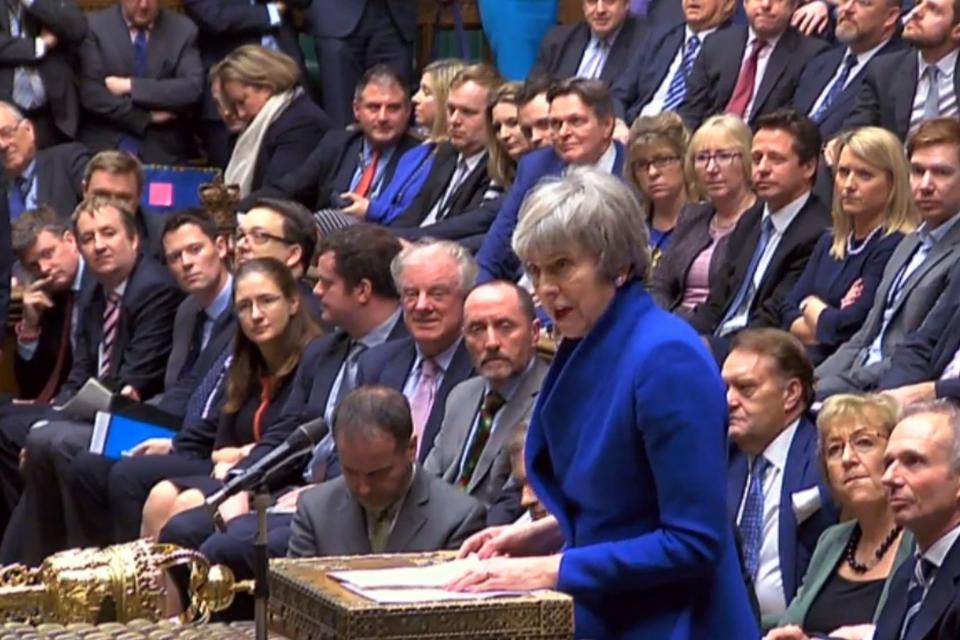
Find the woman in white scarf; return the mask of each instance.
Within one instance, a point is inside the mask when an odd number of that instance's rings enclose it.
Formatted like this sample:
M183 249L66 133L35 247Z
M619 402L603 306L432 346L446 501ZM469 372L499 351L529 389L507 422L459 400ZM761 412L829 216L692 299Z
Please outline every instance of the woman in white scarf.
M264 175L270 173L269 167L257 167L267 132L292 104L298 101L305 103L302 107L308 112L308 117L299 119L296 135L286 136L290 149L284 149L286 167L282 173L302 162L316 146L329 125L326 115L303 94L303 89L299 86L300 71L295 61L283 53L255 45L244 45L234 50L210 69L209 78L222 111L231 115L241 129L226 169L224 178L227 184L238 184L242 198L263 185L254 182L264 182ZM290 153L301 155L294 164L290 162Z

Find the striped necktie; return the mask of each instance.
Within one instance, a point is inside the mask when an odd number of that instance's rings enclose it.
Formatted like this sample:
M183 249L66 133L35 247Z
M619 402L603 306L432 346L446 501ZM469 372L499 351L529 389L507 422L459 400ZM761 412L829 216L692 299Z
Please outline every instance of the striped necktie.
M99 377L103 378L108 374L111 369L113 350L118 334L120 315L120 308L121 296L115 291L108 294L107 301L103 317L103 331L101 343L102 356L99 371Z
M673 111L682 104L686 96L688 79L700 48L700 38L694 33L686 43L680 65L671 80L663 107L663 111Z
M920 558L915 561L913 573L911 577L907 593L907 604L902 627L899 636L900 640L909 640L911 626L921 608L926 591L936 568L932 562L924 558Z

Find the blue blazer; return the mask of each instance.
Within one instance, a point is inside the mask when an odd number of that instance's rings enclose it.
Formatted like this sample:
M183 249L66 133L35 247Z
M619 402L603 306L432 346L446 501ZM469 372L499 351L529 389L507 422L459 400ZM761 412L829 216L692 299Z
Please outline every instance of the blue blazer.
M544 382L532 417L526 445L527 471L535 492L558 521L565 541L557 588L574 596L576 636L586 638L669 638L673 640L716 638L756 639L759 634L741 575L734 540L724 507L726 404L718 368L694 332L681 320L660 309L640 283L634 281L622 287L596 325L580 340L563 340Z
M822 52L811 60L804 69L798 82L793 101L794 108L801 113L812 115L813 108L817 100L833 79L847 52L847 46L841 45ZM844 121L856 101L869 65L865 65L850 79L840 95L832 104L818 127L824 139L830 139L842 131ZM900 37L895 36L875 55L879 56L898 51L903 47Z
M890 367L881 378L878 387L883 390L921 382L935 381L936 397L960 400L960 378L939 379L960 348L960 262L953 269L949 286L918 329L909 333L893 353Z
M366 219L369 222L388 225L409 207L420 190L431 171L436 147L435 143L425 142L409 149L398 160L391 180L382 187L377 197L370 201Z
M518 162L517 175L514 183L504 197L503 203L486 236L476 256L480 269L477 284L497 279L519 280L521 265L511 246L511 241L518 219L519 210L526 195L542 178L550 176L560 176L567 166L552 147L531 151ZM616 153L613 174L617 176L623 176L625 160L625 149L621 143L614 141Z
M822 477L818 461L816 425L804 415L800 420L789 450L782 484L779 511L779 544L780 564L784 593L787 605L793 600L805 574L813 551L820 536L826 528L836 523L839 515L833 504L828 488ZM732 446L727 487L728 495L727 502L728 516L735 524L748 476L748 460L746 455ZM821 508L798 526L792 504L792 494L817 486L820 490Z

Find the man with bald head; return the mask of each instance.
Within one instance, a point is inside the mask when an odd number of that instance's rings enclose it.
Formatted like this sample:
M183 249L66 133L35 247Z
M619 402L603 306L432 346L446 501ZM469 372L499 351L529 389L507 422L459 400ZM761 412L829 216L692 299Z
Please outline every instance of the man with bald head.
M537 356L536 347L539 335L539 327L530 293L512 282L494 281L474 288L464 302L463 339L478 375L462 382L450 391L440 431L424 464L425 470L446 480L488 505L496 499L510 476L510 465L506 447L518 425L529 418L548 366Z

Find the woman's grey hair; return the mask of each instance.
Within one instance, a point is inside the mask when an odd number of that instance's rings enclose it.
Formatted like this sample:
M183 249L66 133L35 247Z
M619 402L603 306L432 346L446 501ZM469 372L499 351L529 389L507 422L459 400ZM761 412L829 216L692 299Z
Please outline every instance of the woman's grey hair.
M523 262L529 262L533 256L547 256L567 249L575 243L596 257L601 276L612 281L625 272L646 281L650 270L649 234L639 201L621 179L594 168L582 167L571 171L562 177L542 180L526 197L521 207L518 224L512 240L513 249Z
M473 287L478 274L478 266L475 260L468 250L456 242L428 237L423 237L399 252L393 259L390 266L392 276L397 290L402 293L403 287L401 281L401 277L406 263L412 256L425 251L441 251L445 253L455 261L458 267L459 277L459 287L461 296L465 297Z
M919 402L908 405L904 408L900 417L900 422L909 417L924 414L938 415L946 418L951 431L952 439L951 449L952 469L955 474L960 474L960 407L955 402L945 399L938 399L931 401Z

